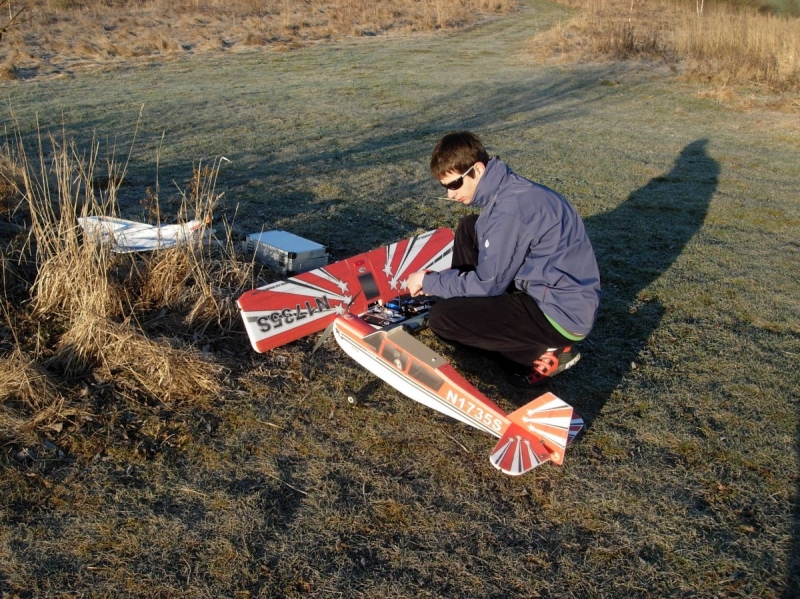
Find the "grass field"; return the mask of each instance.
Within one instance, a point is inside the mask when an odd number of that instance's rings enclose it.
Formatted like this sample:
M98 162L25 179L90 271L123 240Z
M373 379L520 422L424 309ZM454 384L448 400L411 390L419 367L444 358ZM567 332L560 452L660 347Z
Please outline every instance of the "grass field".
M372 379L331 342L312 356L313 337L262 355L253 352L240 326L207 319L187 325L192 289L203 277L188 277L178 299L138 303L157 262L136 278L126 262L111 264L115 279L137 283L99 311L108 355L117 339L133 339L130 357L141 360L153 348L196 373L197 393L188 385L157 391L137 377L137 359L109 369L101 362L76 370L62 303L44 304L32 280L29 209L6 202L3 215L2 411L0 437L0 596L5 597L759 597L788 599L800 595L800 523L797 517L800 284L796 270L799 226L800 117L766 110L734 110L710 98L699 84L676 78L667 67L626 63L541 64L530 39L568 18L556 5L528 1L521 12L457 32L342 40L291 51L186 56L133 67L2 83L7 152L18 157L20 140L35 175L40 164L94 165L92 173L69 170L68 182L108 175L108 163L128 165L115 202L125 218L151 218L154 196L164 222L174 222L208 164L219 169L201 195L211 197L218 236L281 227L325 244L335 260L436 226L453 226L465 208L444 203L427 167L430 150L443 132L471 128L514 169L565 194L582 213L600 261L604 287L602 314L576 368L552 381L549 389L573 405L589 424L560 466L546 465L520 478L503 477L487 461L494 439L435 414ZM420 339L447 357L463 375L508 411L531 398L508 385L494 360L441 342L425 331ZM340 394L345 385L364 388L364 404L349 409ZM234 277L219 285L222 296L243 283ZM263 282L275 275L254 270L241 275ZM50 401L44 414L22 398ZM13 381L29 381L33 391L14 388Z

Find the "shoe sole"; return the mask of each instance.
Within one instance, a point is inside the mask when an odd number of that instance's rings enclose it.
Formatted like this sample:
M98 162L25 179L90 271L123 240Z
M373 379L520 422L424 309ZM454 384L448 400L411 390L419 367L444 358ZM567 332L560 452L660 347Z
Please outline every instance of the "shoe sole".
M576 353L572 359L568 363L564 365L562 370L559 371L559 373L572 367L576 364L578 363L581 358L581 354L580 353Z

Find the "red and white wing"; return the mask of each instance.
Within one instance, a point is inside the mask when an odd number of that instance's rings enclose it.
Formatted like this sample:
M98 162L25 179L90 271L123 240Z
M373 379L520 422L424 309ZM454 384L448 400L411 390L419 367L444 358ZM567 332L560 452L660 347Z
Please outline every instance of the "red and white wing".
M335 263L243 294L238 301L245 327L254 349L260 353L324 329L336 316L342 314L352 298L349 268L342 272L343 263Z
M246 292L238 300L246 330L255 351L264 352L303 337L322 330L349 307L355 313L365 312L370 304L388 301L405 292L407 277L413 272L426 269L441 270L449 268L451 263L453 236L452 230L441 228L350 258Z
M448 229L438 229L390 245L385 248L385 260L382 270L392 290L406 291L408 275L420 270L429 270L440 271L450 268L452 261L452 232ZM449 232L448 236L445 231Z

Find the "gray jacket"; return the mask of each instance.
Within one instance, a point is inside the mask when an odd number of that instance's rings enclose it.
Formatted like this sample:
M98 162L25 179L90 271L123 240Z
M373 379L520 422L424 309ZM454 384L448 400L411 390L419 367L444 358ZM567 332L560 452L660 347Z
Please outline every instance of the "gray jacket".
M425 274L422 288L426 294L444 298L493 296L503 294L513 281L518 289L526 291L537 303L548 318L567 332L578 337L586 336L594 325L600 302L600 276L593 249L580 216L564 197L547 187L530 181L514 173L499 158L492 158L478 185L470 206L483 209L476 222L479 251L477 270L461 274L455 269Z

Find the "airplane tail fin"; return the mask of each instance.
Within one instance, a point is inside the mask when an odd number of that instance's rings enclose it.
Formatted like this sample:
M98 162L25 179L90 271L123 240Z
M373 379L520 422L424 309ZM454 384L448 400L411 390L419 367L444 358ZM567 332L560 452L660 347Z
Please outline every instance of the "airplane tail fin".
M490 460L495 467L508 474L515 475L522 474L547 461L552 461L557 464L563 463L565 450L583 427L583 420L575 414L571 406L551 393L545 393L509 415L510 425L492 452Z

